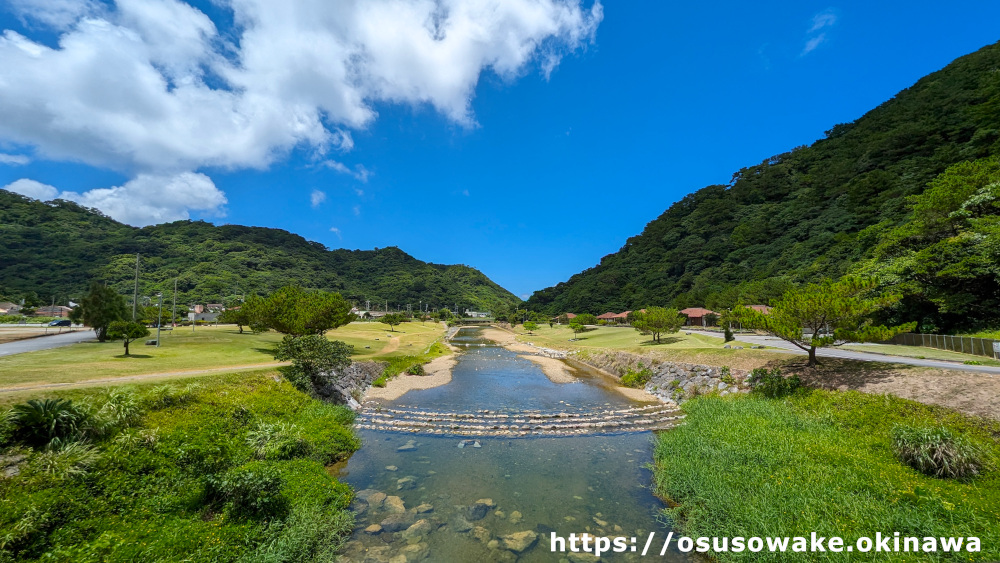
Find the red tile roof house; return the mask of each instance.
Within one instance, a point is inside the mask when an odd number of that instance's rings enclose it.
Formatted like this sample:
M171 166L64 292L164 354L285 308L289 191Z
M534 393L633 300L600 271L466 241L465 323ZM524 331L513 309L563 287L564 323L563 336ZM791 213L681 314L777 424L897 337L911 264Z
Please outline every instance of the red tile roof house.
M772 307L765 305L750 305L749 308L760 312L764 314L770 314Z
M598 320L603 320L608 323L617 324L629 324L628 316L633 311L626 311L621 313L616 313L608 312L597 317Z
M603 314L596 317L598 321L614 322L617 316L615 313L607 312Z
M718 316L719 314L709 309L698 307L688 308L679 311L679 313L687 316L688 320L686 324L688 326L709 326L705 318L709 314Z

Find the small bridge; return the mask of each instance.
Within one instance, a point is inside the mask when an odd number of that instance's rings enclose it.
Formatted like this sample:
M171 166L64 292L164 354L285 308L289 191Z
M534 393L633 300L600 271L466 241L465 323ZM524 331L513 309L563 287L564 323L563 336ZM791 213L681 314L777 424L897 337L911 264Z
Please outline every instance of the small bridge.
M663 430L676 426L684 417L673 405L649 405L618 409L547 412L533 410L525 411L482 410L462 413L434 411L412 408L390 408L367 402L356 420L356 427L373 430L423 434L480 437L577 436L585 435L630 433Z

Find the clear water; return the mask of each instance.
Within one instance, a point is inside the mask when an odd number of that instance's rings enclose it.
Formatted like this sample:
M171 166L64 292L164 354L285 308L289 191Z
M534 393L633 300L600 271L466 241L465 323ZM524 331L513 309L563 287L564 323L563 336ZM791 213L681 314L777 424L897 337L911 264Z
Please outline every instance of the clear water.
M566 537L572 533L637 539L639 552L650 531L658 532L651 552L657 554L667 528L656 518L664 504L649 492L652 433L640 433L575 437L477 438L481 447L457 447L465 438L432 436L365 430L360 432L364 445L340 471L340 477L357 490L375 490L400 497L409 511L421 505L431 505L431 511L411 517L427 519L432 531L407 539L400 533L367 534L364 528L382 522L390 513L358 505L357 528L344 556L351 561L390 561L391 557L440 562L490 561L557 562L569 555L550 552L550 532ZM553 384L534 363L478 338L478 329L463 329L453 342L466 347L454 369L452 383L437 388L410 392L388 406L413 406L441 411L472 412L480 409L557 411L625 407L639 404L612 390L613 383L597 372L580 369L577 383ZM488 540L527 530L540 534L537 544L519 554L498 547ZM463 532L459 516L480 499L491 499L495 505L483 518L469 523L483 528ZM604 553L602 561L640 561L639 553ZM683 561L682 555L672 552L660 560ZM412 476L414 485L399 485L397 480ZM417 446L413 451L396 451L408 443Z

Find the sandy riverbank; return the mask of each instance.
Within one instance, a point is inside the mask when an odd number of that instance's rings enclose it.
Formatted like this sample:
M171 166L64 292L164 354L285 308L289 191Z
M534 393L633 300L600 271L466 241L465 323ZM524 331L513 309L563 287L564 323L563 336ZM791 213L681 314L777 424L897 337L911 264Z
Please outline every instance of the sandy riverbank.
M572 373L572 369L564 362L556 358L526 354L519 354L519 357L529 360L538 365L546 376L554 383L560 384L573 382L577 380Z
M454 354L450 355L439 357L424 365L424 369L427 375L419 376L401 374L390 380L384 388L370 387L365 394L365 399L376 399L393 400L397 399L409 391L434 388L449 383L452 378L452 370L457 362Z

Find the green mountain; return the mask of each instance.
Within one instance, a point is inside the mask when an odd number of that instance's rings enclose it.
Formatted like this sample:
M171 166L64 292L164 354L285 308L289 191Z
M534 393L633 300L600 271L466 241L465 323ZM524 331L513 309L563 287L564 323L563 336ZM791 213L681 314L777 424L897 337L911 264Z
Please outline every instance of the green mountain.
M421 302L433 308L467 307L477 310L516 305L520 300L478 271L464 265L438 265L417 260L394 246L370 251L331 249L283 230L232 225L216 226L200 221L182 221L141 228L121 224L95 210L66 201L41 202L0 189L0 300L36 295L41 304L49 304L53 296L60 302L82 295L91 280L105 281L123 294L132 295L136 252L141 254L140 295L149 296L160 290L169 300L177 279L178 304L231 302L243 294L266 293L289 284L338 292L363 306L365 301L392 307L411 305L415 311Z
M794 284L843 274L870 257L882 238L872 230L887 230L912 220L912 196L923 193L929 183L954 164L1000 154L1000 44L992 44L924 78L854 122L833 126L824 139L738 171L729 184L708 186L684 197L647 225L640 235L630 238L618 252L604 257L597 265L553 287L536 292L527 302L530 309L549 313L618 311L651 305L730 307L737 302L766 303ZM936 327L989 324L1000 319L1000 311L975 315L975 319L935 307L933 301L915 294L903 306L919 312L920 320Z

